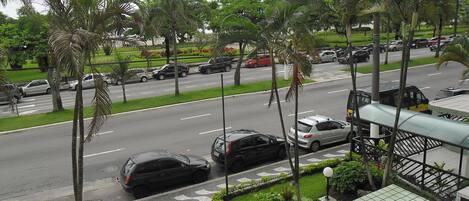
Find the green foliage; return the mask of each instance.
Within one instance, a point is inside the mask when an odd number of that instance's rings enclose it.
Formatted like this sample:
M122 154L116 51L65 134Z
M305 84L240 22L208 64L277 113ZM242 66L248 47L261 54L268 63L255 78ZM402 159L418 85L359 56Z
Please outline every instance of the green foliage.
M290 183L289 185L285 185L282 190L281 195L281 196L285 201L289 201L292 200L293 197L295 192L294 188Z
M350 161L348 162L344 162L334 169L334 173L331 179L331 186L337 191L341 193L351 193L355 192L360 188L367 184L367 178L366 169L361 161ZM376 165L370 163L370 171L375 183L380 183L382 176L382 171L378 169Z
M351 157L351 161L359 161L359 162L363 160L361 155L358 154L353 152L348 152L350 153L345 154L344 158L345 160L349 160Z
M278 193L274 192L270 192L266 193L261 192L259 193L254 194L254 198L258 201L285 201L283 200L282 200L282 196Z
M330 159L317 163L310 164L300 168L300 172L301 171L305 174L313 174L313 173L322 171L325 167L334 167L341 163L342 161L342 160L338 158L333 158L335 159Z

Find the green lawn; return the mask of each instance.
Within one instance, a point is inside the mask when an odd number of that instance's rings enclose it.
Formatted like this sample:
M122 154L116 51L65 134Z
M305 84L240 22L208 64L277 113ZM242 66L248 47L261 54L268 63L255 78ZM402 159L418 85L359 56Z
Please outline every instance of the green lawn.
M421 65L432 64L437 62L437 58L433 57L427 57L411 59L411 61L409 63L409 67L419 66ZM398 62L391 62L385 65L383 64L380 65L380 71L382 72L392 70L399 69L401 64L400 61L396 61ZM372 72L372 65L368 65L366 66L358 67L357 72L360 73L367 74ZM348 69L343 69L346 71L348 71Z
M221 88L211 88L211 89L183 92L180 96L166 95L148 98L129 100L128 103L116 102L112 104L112 113L114 114L136 110L156 107L174 104L219 97L221 93ZM6 131L37 126L67 121L72 120L72 110L65 110L67 111L50 113L28 115L17 117L0 118L0 131ZM231 95L254 92L271 90L271 81L269 80L240 85L242 86L225 86L225 95ZM278 88L289 86L290 81L278 80ZM86 117L91 117L92 113L91 107L85 107L84 113ZM306 83L313 82L310 80L305 80Z
M326 195L326 181L322 173L318 173L310 176L305 176L300 178L300 183L301 189L300 187L301 194L303 198L307 198L313 200L315 200ZM255 194L260 192L265 193L274 192L281 193L285 185L290 185L287 183L281 183L265 189L255 192L240 196L231 200L234 201L251 201L256 200Z

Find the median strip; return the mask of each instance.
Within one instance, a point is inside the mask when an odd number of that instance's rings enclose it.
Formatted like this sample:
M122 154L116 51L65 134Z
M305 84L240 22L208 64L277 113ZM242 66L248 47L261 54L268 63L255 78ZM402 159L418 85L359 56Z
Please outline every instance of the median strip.
M126 103L120 102L116 102L112 104L112 113L114 114L125 113L138 110L142 110L192 102L215 98L219 98L221 94L221 88L218 87L206 89L184 92L178 96L170 95L165 95L147 98L135 99L130 100ZM0 118L0 134L4 134L4 131L19 131L23 129L45 125L61 123L71 121L73 116L73 110L69 109L61 112L53 112L40 114L28 115L17 117L12 117ZM270 91L272 82L269 80L265 80L237 86L225 86L225 96L267 91ZM290 84L290 80L278 80L278 88L288 87ZM91 107L85 107L84 114L86 118L91 117L93 111ZM311 80L305 80L305 83L309 83L314 82Z

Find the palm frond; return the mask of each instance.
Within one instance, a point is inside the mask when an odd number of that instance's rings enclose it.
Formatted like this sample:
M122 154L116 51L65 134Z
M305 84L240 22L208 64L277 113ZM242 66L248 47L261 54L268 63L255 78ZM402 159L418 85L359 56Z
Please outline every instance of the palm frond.
M460 38L456 39L449 45L444 50L442 54L439 58L437 62L437 67L439 70L442 64L450 61L457 62L463 65L467 68L469 68L469 39L467 38Z
M299 64L295 63L293 65L293 70L292 81L290 84L290 86L286 94L286 98L285 99L289 102L295 93L298 93L296 85L298 88L299 89L303 86L304 78L303 74L300 69Z
M78 34L70 33L64 30L53 30L49 38L49 46L51 50L54 55L55 60L58 65L58 67L63 69L68 72L72 75L80 76L82 75L78 75L78 72L83 72L84 59L83 50L81 45L81 38Z
M95 78L94 82L96 87L94 97L92 103L93 113L93 117L88 128L88 133L85 139L88 143L94 135L99 132L105 121L111 113L112 103L111 99L109 95L109 90L103 79L100 75L99 71L96 68L92 67L92 72Z

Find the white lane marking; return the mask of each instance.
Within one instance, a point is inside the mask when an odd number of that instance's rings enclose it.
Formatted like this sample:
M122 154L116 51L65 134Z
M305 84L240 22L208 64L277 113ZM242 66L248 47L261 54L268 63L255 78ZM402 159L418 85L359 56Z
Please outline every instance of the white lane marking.
M396 83L394 82L400 82L400 80L394 80L390 82Z
M339 90L327 92L329 94L338 93L348 91L348 89L341 89L343 90Z
M215 82L210 82L203 84L203 86L208 86L218 84Z
M221 189L225 189L226 188L226 184L224 183L220 184L218 184L217 187ZM228 186L229 188L233 186L234 185L230 184Z
M140 92L139 94L143 95L147 95L155 93L154 91L146 91L144 92Z
M184 87L186 88L191 88L198 87L198 85L190 85L188 86Z
M219 129L217 129L203 132L199 133L199 135L203 135L215 132L223 131L223 128ZM226 130L228 130L232 128L233 127L226 127Z
M96 134L96 136L100 136L110 134L114 132L113 130L108 130L110 131L101 132Z
M278 167L272 170L279 172L283 172L290 171L290 168L280 167Z
M321 162L323 160L315 158L311 158L306 160L309 162L316 163L318 162Z
M252 181L253 180L245 177L242 178L236 180L239 181L237 182L243 183Z
M183 82L180 82L181 85L186 84L192 83L194 81L187 81Z
M244 80L254 80L256 78L252 77L246 77L248 78L244 78Z
M310 113L313 113L315 111L313 110L308 110L310 111L299 112L298 115ZM288 117L295 116L294 112L293 114L289 114Z
M339 153L346 154L350 152L349 150L338 150L337 152Z
M33 104L31 105L22 106L18 107L18 109L29 108L37 106Z
M270 68L266 68L262 69L262 71L269 71L273 69Z
M174 91L174 89L173 88L170 88L162 90L165 92Z
M205 189L202 189L194 192L199 195L210 195L215 193L219 191L209 191Z
M19 113L19 115L25 115L34 113L40 110L29 110L31 111L27 111Z
M273 176L281 175L279 174L281 173L273 173L261 172L255 175L262 177Z
M21 101L30 102L35 101L37 99L24 99Z
M433 76L441 74L441 72L438 73L428 74L428 76Z
M282 103L287 102L285 100L281 100L280 103ZM272 104L276 104L278 102L275 101L273 102L272 103ZM264 103L264 106L266 106L270 103Z
M93 154L91 154L83 156L84 158L96 156L110 153L117 152L123 150L124 150L124 148L120 148L118 149L117 149L106 151Z
M432 87L430 87L426 86L428 87L423 87L422 90L430 89Z
M192 197L189 197L185 195L180 195L173 198L176 200L191 200L206 201L210 201L213 200L209 197L203 196Z
M182 121L187 120L197 118L208 116L212 115L210 113L206 113L206 114L197 115L188 117L181 118L180 120L184 120Z
M323 155L324 157L331 158L339 157L343 157L346 155L344 154L327 154Z

